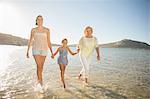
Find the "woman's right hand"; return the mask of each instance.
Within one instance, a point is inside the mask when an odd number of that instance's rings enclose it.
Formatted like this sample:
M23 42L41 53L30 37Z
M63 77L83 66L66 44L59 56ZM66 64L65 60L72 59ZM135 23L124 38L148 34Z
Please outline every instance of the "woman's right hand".
M100 56L98 54L97 59L99 62L100 60Z
M29 52L27 52L26 55L27 58L29 58Z

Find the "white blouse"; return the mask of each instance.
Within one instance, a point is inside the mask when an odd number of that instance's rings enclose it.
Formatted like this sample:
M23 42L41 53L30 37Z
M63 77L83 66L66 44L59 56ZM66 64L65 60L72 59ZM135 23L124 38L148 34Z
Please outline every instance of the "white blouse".
M99 46L98 43L98 41L96 37L89 38L85 37L81 37L80 41L79 42L79 47L81 51L80 50L81 55L83 55L87 57L90 57L92 54L95 48Z
M36 32L34 35L33 48L33 50L47 50L48 48L47 38L47 34L43 32L43 33Z

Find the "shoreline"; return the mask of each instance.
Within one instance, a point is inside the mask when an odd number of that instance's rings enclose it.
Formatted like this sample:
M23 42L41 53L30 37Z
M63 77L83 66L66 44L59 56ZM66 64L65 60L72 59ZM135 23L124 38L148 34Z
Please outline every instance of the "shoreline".
M0 82L1 86L0 91L0 98L6 98L10 97L25 99L36 99L40 97L44 97L44 99L59 98L57 99L67 98L71 98L80 99L84 98L89 99L112 99L110 98L117 99L124 99L143 98L147 99L150 97L149 93L150 89L149 80L150 76L149 69L148 69L150 65L149 60L149 55L147 55L149 50L134 50L124 49L126 50L118 49L101 49L101 61L97 63L95 58L93 58L93 61L90 67L91 68L90 73L90 82L88 86L83 86L83 83L77 79L78 74L82 67L79 60L78 55L73 57L69 55L69 63L66 69L66 73L65 80L67 85L67 89L66 91L61 87L60 76L59 66L57 64L57 56L53 61L50 57L50 55L47 56L44 66L43 75L44 83L46 90L44 95L38 94L34 91L34 86L36 82L36 65L34 60L31 54L30 60L25 57L26 48L22 47L24 48L18 49L11 54L9 57L16 60L12 64L8 66L0 76L1 80Z

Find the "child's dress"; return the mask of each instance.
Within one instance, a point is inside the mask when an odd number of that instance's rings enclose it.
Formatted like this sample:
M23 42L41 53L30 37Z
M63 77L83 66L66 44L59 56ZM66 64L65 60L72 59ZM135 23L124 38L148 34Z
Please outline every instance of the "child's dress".
M60 48L58 60L58 64L61 65L61 64L66 65L68 64L68 60L67 57L68 51L67 50L62 48L61 46Z

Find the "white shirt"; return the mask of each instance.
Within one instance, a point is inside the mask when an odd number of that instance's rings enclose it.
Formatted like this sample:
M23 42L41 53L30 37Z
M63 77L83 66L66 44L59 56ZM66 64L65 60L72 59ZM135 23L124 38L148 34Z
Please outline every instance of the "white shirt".
M86 56L86 57L90 57L92 54L95 48L99 46L98 43L97 38L95 37L89 38L85 37L81 37L80 41L79 42L79 47L81 51L80 50L80 54Z
M43 32L43 33L36 32L34 35L33 48L35 50L47 50L48 48L47 38L47 34Z

